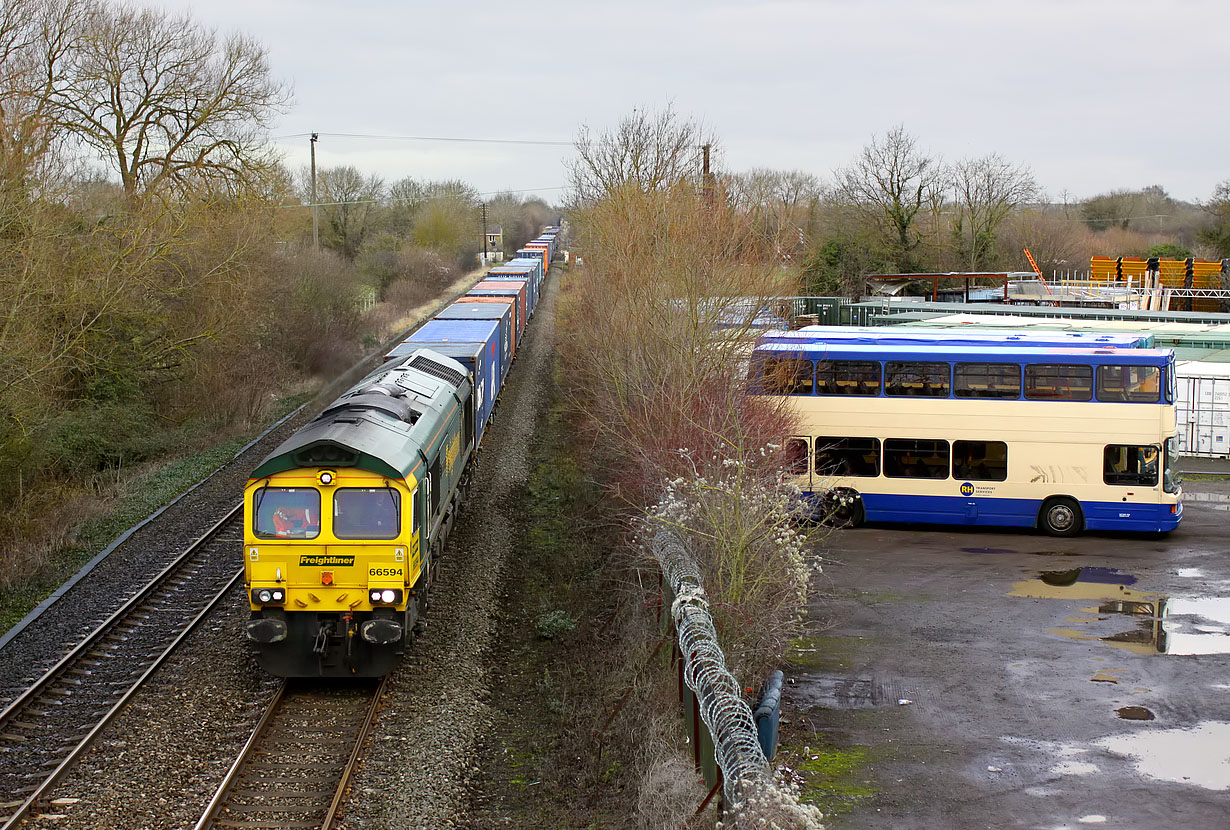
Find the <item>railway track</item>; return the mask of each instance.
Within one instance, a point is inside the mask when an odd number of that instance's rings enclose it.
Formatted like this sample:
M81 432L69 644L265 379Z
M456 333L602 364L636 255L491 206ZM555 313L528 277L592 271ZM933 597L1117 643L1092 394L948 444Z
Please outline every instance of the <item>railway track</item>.
M282 684L240 755L236 760L194 830L226 828L318 828L326 830L332 826L347 789L358 757L383 696L387 678L354 686L330 686L302 689Z
M163 661L242 577L242 519L239 504L188 548L0 713L0 830L15 827L50 790Z

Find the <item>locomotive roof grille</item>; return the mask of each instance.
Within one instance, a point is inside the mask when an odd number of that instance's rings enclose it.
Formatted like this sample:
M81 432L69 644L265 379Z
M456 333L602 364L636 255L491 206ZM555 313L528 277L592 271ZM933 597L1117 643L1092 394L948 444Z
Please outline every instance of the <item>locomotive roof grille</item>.
M409 362L408 366L446 381L457 388L461 387L465 379L464 375L425 356L420 355L415 357Z

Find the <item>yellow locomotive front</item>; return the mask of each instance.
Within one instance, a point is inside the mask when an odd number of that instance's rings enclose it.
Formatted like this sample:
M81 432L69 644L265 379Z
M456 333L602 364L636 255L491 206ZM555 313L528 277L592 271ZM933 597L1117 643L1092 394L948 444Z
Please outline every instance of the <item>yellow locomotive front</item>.
M252 615L247 635L257 645L262 664L273 673L288 676L382 675L392 668L418 612L416 591L423 568L415 506L416 481L395 480L357 468L321 469L299 468L250 482L245 493L245 572Z

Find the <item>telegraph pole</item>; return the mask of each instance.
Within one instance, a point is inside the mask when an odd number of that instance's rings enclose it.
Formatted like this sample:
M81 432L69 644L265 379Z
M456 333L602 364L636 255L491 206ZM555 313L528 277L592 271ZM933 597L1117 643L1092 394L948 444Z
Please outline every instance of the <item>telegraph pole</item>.
M487 232L487 206L485 202L481 202L482 220L483 250L483 266L487 264L488 257Z
M319 231L317 197L316 170L315 145L318 139L318 133L314 132L310 136L311 158L311 191L312 213L313 241L314 249L319 251Z
M702 189L706 205L712 207L712 184L710 168L710 161L711 143L706 143L702 145L703 155L702 184Z

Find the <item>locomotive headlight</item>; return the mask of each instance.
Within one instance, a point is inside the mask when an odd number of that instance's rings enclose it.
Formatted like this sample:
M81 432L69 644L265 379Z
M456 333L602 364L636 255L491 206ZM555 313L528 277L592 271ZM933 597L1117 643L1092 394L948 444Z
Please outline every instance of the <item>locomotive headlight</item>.
M286 594L284 588L254 588L251 592L251 599L254 604L265 605L279 605L284 603Z
M372 605L393 605L402 601L402 593L400 590L390 589L373 588L369 590L369 599Z
M317 475L318 482L322 485L329 486L335 483L335 472L328 470L322 470Z

